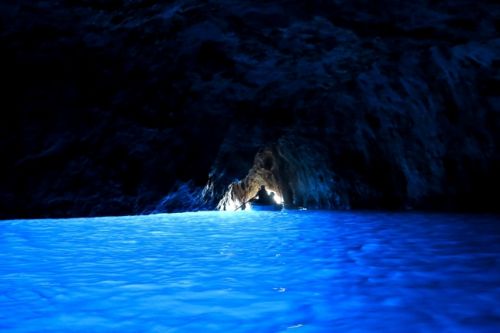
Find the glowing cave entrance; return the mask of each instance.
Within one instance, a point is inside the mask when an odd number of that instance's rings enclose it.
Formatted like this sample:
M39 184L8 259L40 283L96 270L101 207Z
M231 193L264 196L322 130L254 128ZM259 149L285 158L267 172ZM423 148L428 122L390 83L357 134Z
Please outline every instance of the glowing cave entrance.
M216 207L220 210L232 211L247 210L252 210L252 206L257 206L260 199L258 194L261 186L265 186L267 194L272 199L267 206L277 206L274 208L282 208L285 202L281 184L281 180L279 170L279 165L271 149L265 149L256 154L253 167L249 171L246 177L240 181L233 182L229 186L223 197Z
M222 197L217 206L218 210L237 211L247 207L246 203L255 197L263 184L269 193L274 192L275 202L283 207L302 209L314 209L349 208L349 199L343 192L332 169L333 162L329 159L327 150L323 146L307 140L287 137L283 137L276 142L262 149L255 155L253 164L245 177L228 185L224 191ZM257 201L253 208L257 209Z
M217 208L220 210L233 211L245 210L246 211L252 210L253 202L255 200L258 202L259 199L258 190L253 194L243 196L243 197L236 195L234 189L239 188L237 187L242 185L241 181L230 185L228 190L221 201L219 203ZM266 188L266 192L269 197L272 198L272 204L282 207L284 203L281 193L274 189ZM247 193L253 193L252 191Z
M276 193L275 191L269 190L266 189L268 195L271 196L271 193L274 193L273 199L275 203L280 205L284 203L284 201L281 195Z

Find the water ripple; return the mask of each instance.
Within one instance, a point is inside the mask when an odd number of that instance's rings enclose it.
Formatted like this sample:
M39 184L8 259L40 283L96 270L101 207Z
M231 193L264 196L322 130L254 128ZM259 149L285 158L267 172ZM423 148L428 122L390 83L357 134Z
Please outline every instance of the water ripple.
M113 218L0 221L0 331L5 332L356 332L500 332L500 222L497 217L465 215L290 211L286 212L245 212L235 213L211 212Z

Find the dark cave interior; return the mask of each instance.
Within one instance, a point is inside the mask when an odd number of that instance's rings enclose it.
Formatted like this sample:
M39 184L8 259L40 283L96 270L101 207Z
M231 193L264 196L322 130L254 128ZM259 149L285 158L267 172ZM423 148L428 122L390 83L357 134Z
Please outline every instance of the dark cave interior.
M500 113L500 76L499 5L493 1L414 1L410 2L322 0L305 2L281 1L179 0L175 1L85 0L37 1L4 1L0 6L0 68L3 84L3 105L0 120L0 218L115 215L214 209L250 199L263 184L283 197L286 206L326 209L391 209L498 211Z

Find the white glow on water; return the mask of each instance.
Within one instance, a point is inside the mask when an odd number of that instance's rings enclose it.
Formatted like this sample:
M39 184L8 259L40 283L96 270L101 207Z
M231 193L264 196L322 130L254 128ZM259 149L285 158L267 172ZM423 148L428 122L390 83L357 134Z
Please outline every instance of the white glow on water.
M253 211L252 206L253 205L249 202L247 202L245 206L245 211Z
M232 200L228 200L226 206L226 210L231 211L237 211L235 210L240 209L241 205L242 205L240 201L230 199Z
M291 329L307 332L498 332L498 310L500 306L500 221L487 217L449 215L299 211L239 213L218 211L140 216L69 219L0 221L0 332L281 332Z

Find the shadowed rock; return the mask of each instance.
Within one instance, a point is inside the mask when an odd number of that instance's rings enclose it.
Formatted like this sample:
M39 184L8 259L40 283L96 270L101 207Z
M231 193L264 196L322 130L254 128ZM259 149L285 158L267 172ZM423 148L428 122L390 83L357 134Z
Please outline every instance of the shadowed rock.
M69 216L130 214L153 211L163 199L189 183L188 198L200 198L196 204L179 201L172 210L214 208L231 192L238 201L250 197L260 181L282 193L287 205L326 208L499 209L493 192L499 187L499 75L498 5L470 0L437 2L419 1L408 3L353 1L264 2L236 1L136 1L72 0L48 2L27 1L2 3L0 14L0 69L4 83L0 124L0 217Z

